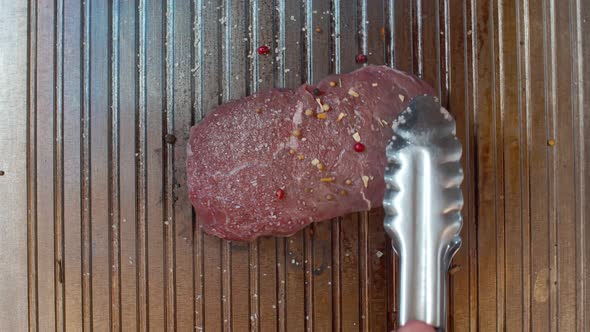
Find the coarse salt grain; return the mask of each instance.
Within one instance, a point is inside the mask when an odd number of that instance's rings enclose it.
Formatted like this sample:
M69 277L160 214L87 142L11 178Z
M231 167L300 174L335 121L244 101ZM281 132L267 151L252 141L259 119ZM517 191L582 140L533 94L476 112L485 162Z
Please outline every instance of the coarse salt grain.
M356 132L352 135L353 138L356 142L360 142L361 140L360 134L357 132Z

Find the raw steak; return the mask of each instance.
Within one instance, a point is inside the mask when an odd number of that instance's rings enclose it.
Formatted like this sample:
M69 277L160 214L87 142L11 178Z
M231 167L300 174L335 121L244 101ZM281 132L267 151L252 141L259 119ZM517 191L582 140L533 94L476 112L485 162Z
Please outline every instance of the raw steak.
M289 236L311 223L381 206L384 192L385 147L392 134L392 121L414 95L434 93L432 88L422 81L406 73L383 66L367 66L352 73L328 77L315 86L304 85L295 90L277 89L261 92L237 101L232 101L219 106L201 122L192 128L187 149L187 164L189 195L202 226L206 232L226 239L247 241L263 235Z

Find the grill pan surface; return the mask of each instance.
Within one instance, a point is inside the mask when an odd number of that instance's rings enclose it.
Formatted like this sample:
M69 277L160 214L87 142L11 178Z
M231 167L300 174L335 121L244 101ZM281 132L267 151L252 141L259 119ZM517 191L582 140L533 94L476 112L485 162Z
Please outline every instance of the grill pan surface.
M582 0L502 2L473 1L325 0L191 0L62 0L0 1L0 45L2 52L0 87L0 239L0 329L10 331L202 330L209 331L387 331L396 327L396 259L383 228L383 212L379 210L347 216L312 226L287 239L265 238L251 244L231 243L201 233L186 195L185 148L189 127L219 103L272 87L294 87L304 82L315 82L330 73L351 71L361 66L354 61L357 54L366 54L370 64L387 64L419 75L434 86L442 103L457 118L457 134L464 148L464 207L463 247L451 266L448 325L451 331L543 330L580 331L590 328L590 234L588 114L590 95L589 65L590 7ZM255 49L268 44L272 54L260 57Z

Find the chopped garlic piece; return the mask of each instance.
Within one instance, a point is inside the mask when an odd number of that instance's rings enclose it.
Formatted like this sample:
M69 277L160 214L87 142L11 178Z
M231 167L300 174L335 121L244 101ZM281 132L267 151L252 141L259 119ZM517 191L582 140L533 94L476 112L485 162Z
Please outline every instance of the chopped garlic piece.
M305 115L308 116L312 116L314 112L313 111L312 109L308 109L305 111Z
M356 142L360 142L361 140L360 134L357 132L356 132L352 135L353 138Z
M338 116L337 120L335 121L339 121L338 122L342 120L343 118L347 116L345 113L340 113Z
M311 162L311 164L315 166L319 164L321 162L317 159L313 159Z
M359 97L359 94L351 88L348 90L348 94L356 98Z
M326 104L324 104L323 103L322 108L324 111L329 111L330 109L330 105Z
M321 114L317 114L317 118L319 119L323 119L322 120L327 118L327 114L325 113L319 113Z
M337 83L333 81L329 82L330 87L335 87Z
M330 183L335 181L335 177L323 177L325 178L320 178L321 183L322 182L326 182Z
M368 187L369 177L364 175L362 176L361 177L361 178L364 184L365 188L367 188Z
M399 98L401 102L404 102L405 98L405 96L401 94L399 94Z
M372 83L372 87L377 87L378 85L378 83Z

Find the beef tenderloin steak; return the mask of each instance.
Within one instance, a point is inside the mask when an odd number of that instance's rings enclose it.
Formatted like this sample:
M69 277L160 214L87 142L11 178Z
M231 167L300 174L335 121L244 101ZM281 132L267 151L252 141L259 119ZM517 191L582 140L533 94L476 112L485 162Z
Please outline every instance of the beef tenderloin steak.
M220 105L198 124L192 127L187 148L187 177L190 198L204 231L225 239L248 241L264 235L289 236L311 223L381 206L385 187L383 176L386 163L385 148L392 135L391 124L413 96L433 93L432 88L422 80L403 72L383 66L368 66L351 73L327 77L315 86L303 85L296 90L276 89L260 92L248 97Z

